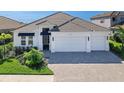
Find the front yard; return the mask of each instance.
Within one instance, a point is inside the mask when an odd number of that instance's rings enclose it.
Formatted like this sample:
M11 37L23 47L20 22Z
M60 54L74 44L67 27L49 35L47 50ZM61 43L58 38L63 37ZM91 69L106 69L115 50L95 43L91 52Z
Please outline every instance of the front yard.
M5 75L5 74L10 75L10 74L17 75L53 75L53 72L47 67L43 67L40 69L32 69L24 65L20 64L20 63L17 59L13 58L9 58L9 59L2 61L1 60L0 69L0 74Z
M24 48L18 47L13 47L12 39L12 35L10 34L1 33L0 36L0 75L12 75L10 74L15 75L53 75L53 72L49 69L47 65L48 65L48 63L45 59L44 57L44 53L32 47L26 47L28 48L22 47Z

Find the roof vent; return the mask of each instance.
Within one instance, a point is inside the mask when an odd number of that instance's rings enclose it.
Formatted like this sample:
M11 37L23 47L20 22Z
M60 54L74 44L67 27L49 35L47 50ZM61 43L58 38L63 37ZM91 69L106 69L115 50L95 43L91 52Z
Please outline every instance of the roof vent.
M54 27L49 31L59 31L59 29L57 25L56 26L52 26Z

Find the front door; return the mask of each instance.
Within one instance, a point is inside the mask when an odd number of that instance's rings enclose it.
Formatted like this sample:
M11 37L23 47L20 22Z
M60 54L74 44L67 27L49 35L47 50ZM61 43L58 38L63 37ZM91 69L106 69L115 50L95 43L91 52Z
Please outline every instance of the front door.
M43 35L43 50L49 50L49 35Z
M42 41L43 39L43 50L49 50L49 37L50 33L48 32L49 30L49 28L43 28L41 34L43 38Z

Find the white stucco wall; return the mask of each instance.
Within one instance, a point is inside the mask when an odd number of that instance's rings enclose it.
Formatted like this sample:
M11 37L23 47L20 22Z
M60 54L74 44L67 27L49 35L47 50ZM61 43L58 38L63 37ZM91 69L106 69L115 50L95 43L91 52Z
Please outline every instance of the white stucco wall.
M37 46L38 44L38 34L39 36L38 32L39 30L36 26L35 28L33 27L30 28L30 27L31 26L27 27L24 29L25 28L19 29L14 31L14 46L22 46L21 43L21 36L18 36L19 33L35 33L35 36L33 36L33 46ZM27 44L28 40L28 37L26 37L26 43L25 47L28 46L28 42Z
M109 28L110 26L111 28L111 18L100 18L98 19L92 19L91 21L96 24L101 26ZM102 20L104 20L104 23L99 22Z
M12 33L14 33L14 46L22 46L21 43L21 36L18 36L19 33L35 33L35 36L33 36L33 46L35 46L39 48L37 49L43 50L42 37L43 36L39 34L42 32L42 28L51 28L54 26L52 24L46 23L45 24L39 25L31 24L29 25L16 30ZM26 45L23 47L27 47L28 46L27 41L28 43L28 37L26 37Z
M109 28L110 27L115 25L121 22L124 22L124 16L122 15L120 15L113 18L117 19L115 20L114 22L112 18L114 17L106 17L102 18L91 19L92 22L98 25ZM104 23L99 22L102 20L104 20Z

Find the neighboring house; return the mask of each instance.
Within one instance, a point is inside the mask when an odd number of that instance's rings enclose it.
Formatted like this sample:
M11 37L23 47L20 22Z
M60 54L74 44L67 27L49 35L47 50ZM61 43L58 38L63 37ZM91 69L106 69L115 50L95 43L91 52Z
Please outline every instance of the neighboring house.
M99 14L95 16L91 17L91 21L96 24L104 27L110 28L116 25L119 25L124 23L124 12L115 11L113 12L106 12L102 14Z
M25 24L21 22L19 22L17 21L3 16L0 16L0 33L8 33L13 30L14 30L19 27Z
M106 28L102 27L92 23L76 17L74 17L65 13L59 12L56 13L51 15L40 19L33 22L20 27L15 30L14 31L14 46L19 47L28 47L33 46L38 47L39 50L49 50L52 52L82 52L101 51L109 51L109 47L108 38L110 30Z

